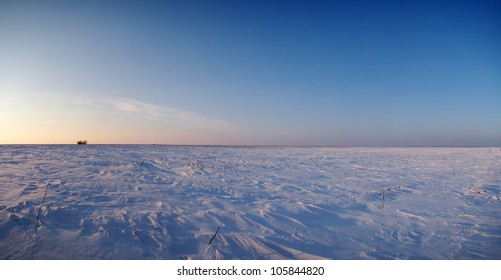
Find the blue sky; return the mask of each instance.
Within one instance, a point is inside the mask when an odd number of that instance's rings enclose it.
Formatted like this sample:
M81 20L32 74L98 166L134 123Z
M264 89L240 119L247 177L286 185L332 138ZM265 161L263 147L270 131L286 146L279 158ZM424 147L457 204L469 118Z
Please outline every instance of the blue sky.
M85 138L91 143L342 145L355 146L500 146L501 140L501 3L497 1L0 1L0 143L72 143Z

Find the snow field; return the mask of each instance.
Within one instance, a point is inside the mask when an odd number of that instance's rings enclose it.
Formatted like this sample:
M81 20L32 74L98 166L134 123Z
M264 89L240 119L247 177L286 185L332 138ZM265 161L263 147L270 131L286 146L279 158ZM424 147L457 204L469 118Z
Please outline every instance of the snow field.
M0 147L0 259L501 259L501 217L500 213L501 153L500 148L341 148L148 146L124 145L5 145ZM207 245L219 226L220 230L212 243ZM47 196L41 207L46 188Z

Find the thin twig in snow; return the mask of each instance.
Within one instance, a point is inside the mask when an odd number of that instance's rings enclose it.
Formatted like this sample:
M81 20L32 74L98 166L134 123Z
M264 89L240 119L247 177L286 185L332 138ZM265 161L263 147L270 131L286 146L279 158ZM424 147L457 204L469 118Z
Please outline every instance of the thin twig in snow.
M146 170L147 168L149 172L152 172L150 168L146 165L144 161L142 161L140 165L141 166L146 168Z
M41 204L37 214L37 217L35 225L35 235L37 232L37 228L41 226L41 222L39 226L39 218L41 210L41 209L43 206L47 193L48 189L48 184L46 187L44 196Z
M208 244L209 245L211 245L212 241L214 240L218 233L220 229L220 228L219 226L216 232L212 238L210 240Z

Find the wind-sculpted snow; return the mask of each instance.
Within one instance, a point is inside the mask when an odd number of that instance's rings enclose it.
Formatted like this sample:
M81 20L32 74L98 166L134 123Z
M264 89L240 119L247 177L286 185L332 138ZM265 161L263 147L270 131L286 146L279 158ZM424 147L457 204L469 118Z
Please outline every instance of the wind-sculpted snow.
M501 259L501 150L497 148L303 148L281 147L213 147L89 145L40 145L20 146L0 145L0 259Z

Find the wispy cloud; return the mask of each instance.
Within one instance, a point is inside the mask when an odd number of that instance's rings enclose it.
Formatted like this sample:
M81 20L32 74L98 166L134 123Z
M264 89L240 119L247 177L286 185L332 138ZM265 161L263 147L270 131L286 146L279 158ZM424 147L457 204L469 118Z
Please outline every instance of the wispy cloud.
M62 120L58 120L48 119L46 120L34 120L24 121L24 123L31 124L46 125L63 124L68 123Z
M177 122L214 128L228 128L234 126L234 125L224 120L204 116L196 112L165 106L155 105L131 99L118 97L114 97L112 98L106 98L93 100L90 103L110 106L114 110L118 112L134 116L140 118L158 121L162 121Z

